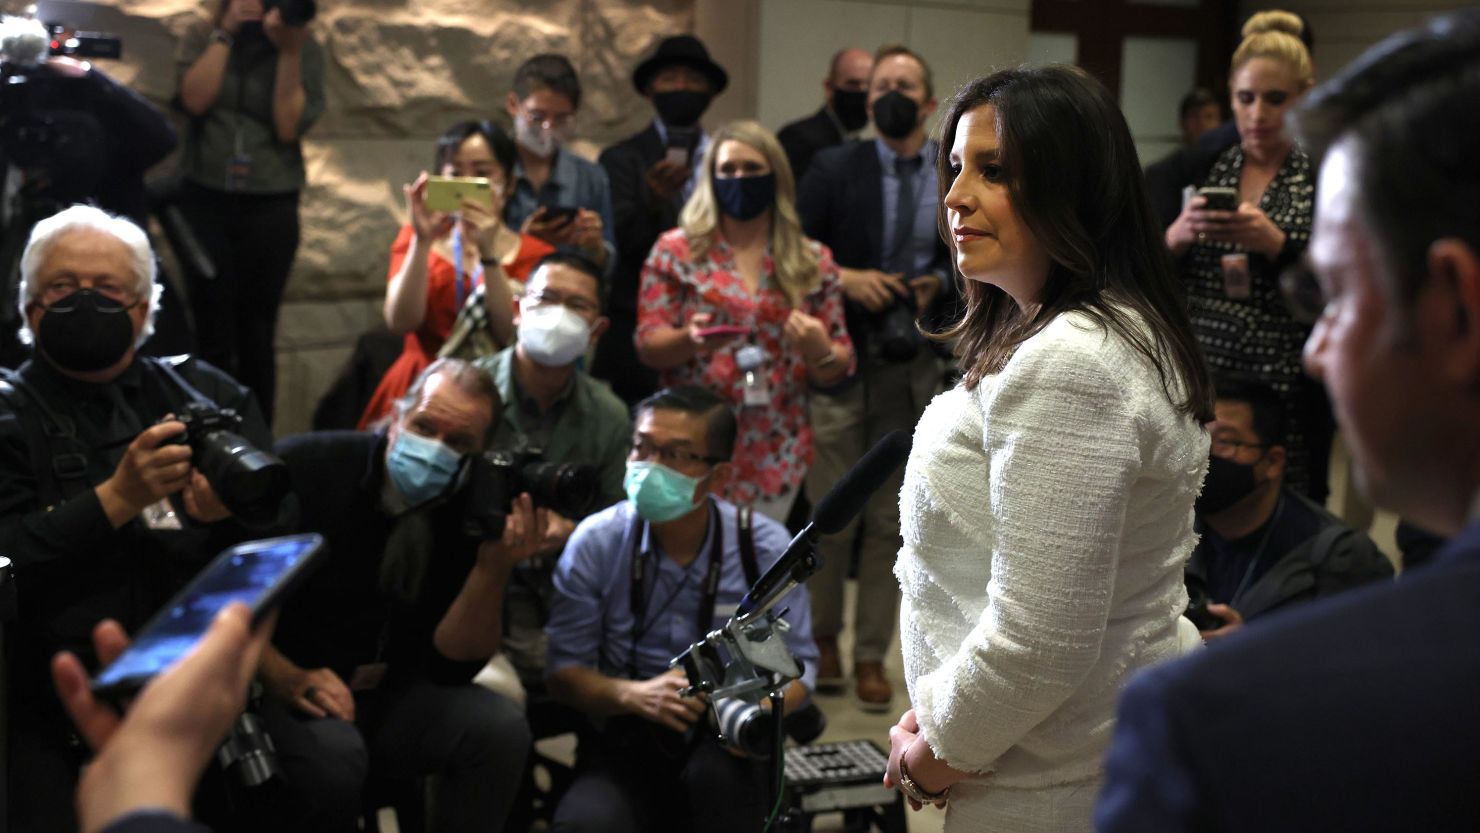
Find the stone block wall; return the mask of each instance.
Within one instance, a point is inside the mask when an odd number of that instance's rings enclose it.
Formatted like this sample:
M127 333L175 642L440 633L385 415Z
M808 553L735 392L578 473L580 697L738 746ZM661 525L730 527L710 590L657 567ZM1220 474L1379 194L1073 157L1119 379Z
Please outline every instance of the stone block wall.
M401 186L430 164L436 136L451 122L471 118L505 119L502 105L515 69L525 58L549 50L569 55L581 76L584 92L578 127L586 152L639 130L651 117L651 110L630 86L631 68L664 36L694 29L694 0L319 0L319 14L312 27L326 54L327 113L304 139L309 183L302 200L303 235L278 333L280 388L274 426L280 435L307 429L313 407L349 352L356 336L379 320L389 246L403 215ZM177 69L173 58L178 37L215 9L216 0L40 0L41 17L83 29L114 32L124 37L124 59L97 64L165 108L174 93ZM0 0L0 11L18 13L33 0ZM167 175L175 166L167 159L155 174Z

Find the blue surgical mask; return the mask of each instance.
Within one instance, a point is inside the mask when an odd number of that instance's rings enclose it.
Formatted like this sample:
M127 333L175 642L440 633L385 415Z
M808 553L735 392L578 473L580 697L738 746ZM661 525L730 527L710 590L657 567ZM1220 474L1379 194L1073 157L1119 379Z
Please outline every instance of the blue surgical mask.
M739 220L749 220L759 216L774 204L776 196L776 179L773 172L761 175L738 177L715 177L713 181L715 199L722 212Z
M659 523L675 520L693 510L697 504L695 494L702 479L688 476L660 464L646 461L627 461L624 479L624 489L640 517L649 522Z
M403 428L391 448L387 460L387 472L395 488L410 505L416 506L436 498L446 490L460 468L462 456L439 441L417 435Z

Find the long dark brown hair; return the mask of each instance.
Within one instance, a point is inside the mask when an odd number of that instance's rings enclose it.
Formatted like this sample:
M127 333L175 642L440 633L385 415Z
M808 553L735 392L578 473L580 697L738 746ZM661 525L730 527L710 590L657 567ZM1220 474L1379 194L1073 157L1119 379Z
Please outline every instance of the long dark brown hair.
M1177 410L1205 422L1213 418L1213 385L1200 347L1194 337L1181 288L1146 195L1136 150L1122 113L1103 85L1075 67L1053 65L1000 71L971 82L952 99L943 126L938 162L939 194L946 195L955 179L949 156L959 121L967 113L985 105L994 107L1001 162L1013 209L1049 257L1050 267L1035 310L1026 316L1012 297L996 286L973 280L964 280L966 304L963 318L936 338L957 338L966 387L974 388L984 376L1001 370L1020 345L1061 314L1080 310L1127 341L1156 367L1164 391ZM944 201L937 216L941 232L955 251ZM1125 309L1129 308L1146 324L1141 328Z

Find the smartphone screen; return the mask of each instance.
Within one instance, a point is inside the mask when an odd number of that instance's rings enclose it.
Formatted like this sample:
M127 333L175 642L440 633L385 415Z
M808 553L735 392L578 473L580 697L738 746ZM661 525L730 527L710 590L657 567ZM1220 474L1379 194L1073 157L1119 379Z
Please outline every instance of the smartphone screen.
M323 547L322 535L306 534L247 542L226 549L166 605L133 639L129 647L93 680L92 687L99 695L112 696L134 692L158 674L168 669L194 646L223 608L234 601L244 602L252 611L254 624L279 604L298 583Z
M566 207L546 205L542 206L543 212L542 219L546 222L555 222L561 224L569 223L577 216L579 209L575 207Z
M1223 187L1205 187L1198 190L1198 194L1206 199L1204 209L1222 211L1237 211L1237 191L1231 188Z

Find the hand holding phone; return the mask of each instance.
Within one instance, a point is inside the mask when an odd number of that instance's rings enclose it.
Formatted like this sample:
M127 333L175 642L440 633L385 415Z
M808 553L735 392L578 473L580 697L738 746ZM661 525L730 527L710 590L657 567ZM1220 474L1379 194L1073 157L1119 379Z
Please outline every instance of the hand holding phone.
M1238 210L1238 191L1232 187L1214 186L1198 188L1197 195L1204 198L1203 210L1212 211L1224 211L1230 212Z
M697 330L697 335L701 338L708 339L725 336L738 336L747 335L751 332L751 328L743 326L727 325L719 325L717 326L705 327Z
M315 533L245 542L226 549L169 602L137 633L132 643L91 681L94 695L117 701L138 691L155 676L168 670L195 646L220 611L233 602L243 602L250 610L253 627L280 605L316 565L323 548L323 537Z
M427 180L425 199L426 208L439 212L454 212L460 210L465 202L470 202L492 211L493 207L492 186L489 179L474 177L452 177L430 176Z

